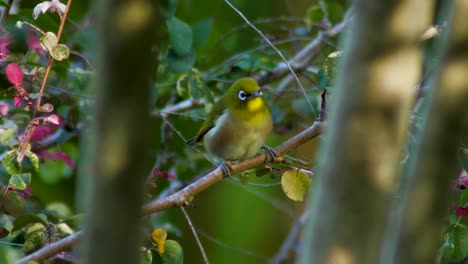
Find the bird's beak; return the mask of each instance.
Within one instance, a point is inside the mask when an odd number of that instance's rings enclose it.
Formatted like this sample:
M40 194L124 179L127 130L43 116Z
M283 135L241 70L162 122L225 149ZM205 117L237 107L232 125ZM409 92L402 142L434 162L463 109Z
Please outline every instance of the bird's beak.
M248 95L250 96L247 97L252 98L261 97L262 96L262 92L261 91L257 91L259 92L255 92Z

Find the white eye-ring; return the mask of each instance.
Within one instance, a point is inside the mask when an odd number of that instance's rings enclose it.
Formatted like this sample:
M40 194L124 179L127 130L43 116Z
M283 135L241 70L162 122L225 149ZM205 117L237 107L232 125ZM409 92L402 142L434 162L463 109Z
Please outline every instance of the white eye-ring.
M247 94L242 90L240 92L239 90L238 97L241 101L243 101L247 98Z

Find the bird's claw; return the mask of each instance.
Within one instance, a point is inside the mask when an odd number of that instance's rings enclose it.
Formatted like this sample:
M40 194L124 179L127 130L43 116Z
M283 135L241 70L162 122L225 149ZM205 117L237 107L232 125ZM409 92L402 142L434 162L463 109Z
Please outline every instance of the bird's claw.
M278 156L274 149L271 148L266 146L262 146L261 149L263 149L265 154L265 157L264 164L268 165L272 162L275 161Z
M231 173L232 169L230 165L229 165L227 161L223 161L220 165L221 169L223 172L223 178L226 178L231 176Z

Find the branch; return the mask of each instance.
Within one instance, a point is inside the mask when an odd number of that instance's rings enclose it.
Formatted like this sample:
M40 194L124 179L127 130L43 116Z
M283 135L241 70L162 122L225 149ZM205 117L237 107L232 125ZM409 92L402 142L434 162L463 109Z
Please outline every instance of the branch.
M223 179L223 174L222 169L219 167L198 180L178 192L163 199L154 201L149 203L143 207L143 214L146 215L176 206L181 206L192 197L211 186L217 182ZM316 121L312 126L285 142L278 146L275 150L279 157L280 157L320 134L325 124ZM232 171L231 170L232 175L241 172L259 165L263 164L265 157L263 153L250 159L244 160L238 163L231 165Z
M219 167L183 189L169 196L155 200L147 204L143 208L143 217L172 207L184 205L189 198L199 193L223 179L223 173ZM83 231L79 231L65 238L40 249L37 251L19 260L16 264L26 264L31 260L40 261L49 258L60 252L70 249L76 241L80 239L83 235ZM293 137L275 148L276 153L280 157L321 134L326 123L322 122L315 122L312 126ZM232 165L232 174L238 173L259 165L263 164L265 157L263 153L254 157ZM276 162L278 162L282 159L277 159Z
M293 58L288 61L288 63L294 71L299 71L305 68L312 57L312 56L316 54L325 43L326 37L333 37L339 34L346 28L350 21L348 14L343 21L334 27L327 31L320 31L315 39L313 40L306 46L296 54ZM267 83L270 83L285 76L289 71L289 67L284 63L280 63L278 66L266 75L262 76L258 81L259 85L263 85Z

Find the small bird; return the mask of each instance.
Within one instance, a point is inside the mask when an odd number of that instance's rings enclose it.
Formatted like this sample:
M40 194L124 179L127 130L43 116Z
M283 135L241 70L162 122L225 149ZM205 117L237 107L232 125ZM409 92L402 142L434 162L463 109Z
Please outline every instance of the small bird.
M276 155L273 150L263 145L272 129L273 124L270 110L257 82L251 78L242 78L235 82L223 96L215 103L206 120L201 127L197 135L186 143L192 146L204 140L204 146L209 153L223 160L222 165L223 172L226 177L230 175L230 168L226 161L239 160L250 158L256 155L261 148L265 150L266 162L273 159Z

